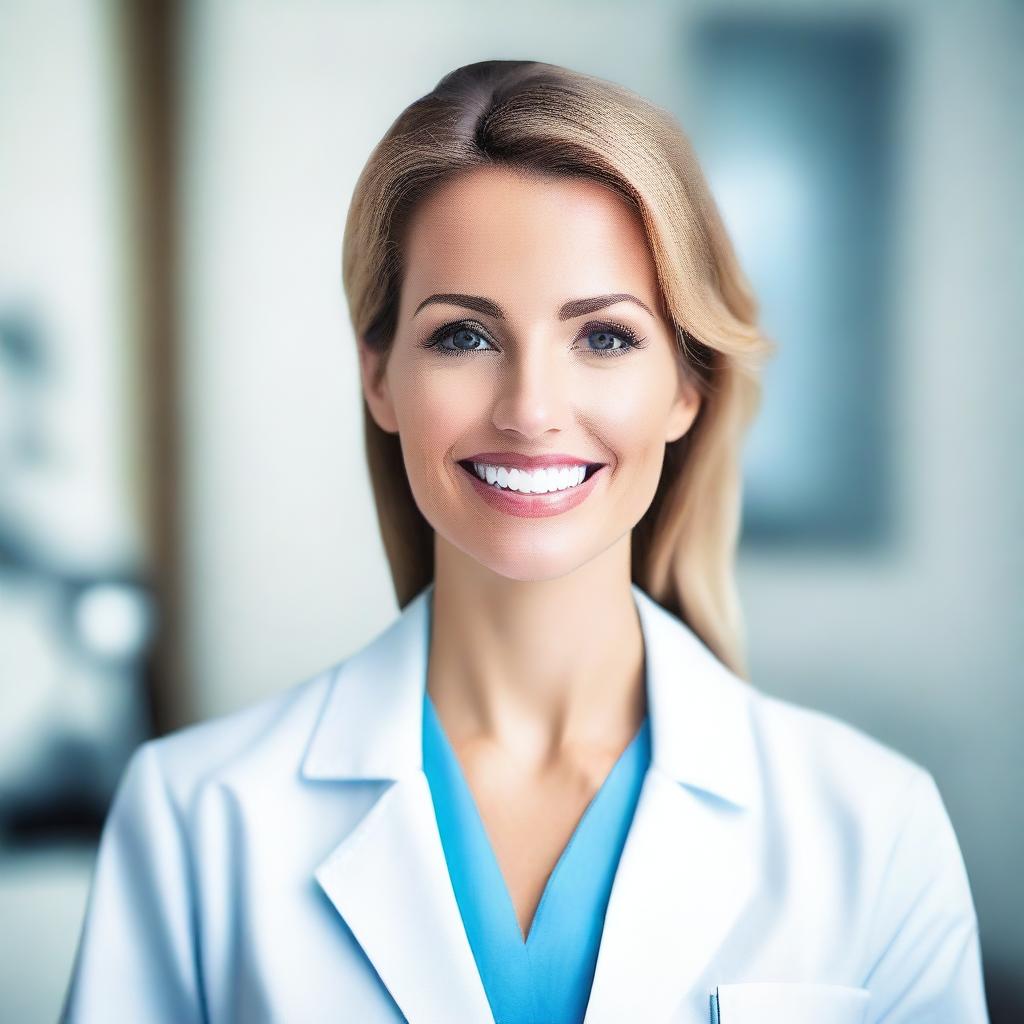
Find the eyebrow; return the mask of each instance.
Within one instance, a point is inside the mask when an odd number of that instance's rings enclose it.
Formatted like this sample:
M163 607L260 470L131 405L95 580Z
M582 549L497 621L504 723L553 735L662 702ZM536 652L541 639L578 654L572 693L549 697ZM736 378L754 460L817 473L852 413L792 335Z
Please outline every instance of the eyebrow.
M558 319L564 321L585 315L623 301L633 302L655 317L648 305L630 293L612 293L610 294L573 300L564 303L558 310ZM461 306L500 320L507 320L506 314L500 305L484 297L458 293L435 293L423 300L413 314L413 318L427 305L437 303Z

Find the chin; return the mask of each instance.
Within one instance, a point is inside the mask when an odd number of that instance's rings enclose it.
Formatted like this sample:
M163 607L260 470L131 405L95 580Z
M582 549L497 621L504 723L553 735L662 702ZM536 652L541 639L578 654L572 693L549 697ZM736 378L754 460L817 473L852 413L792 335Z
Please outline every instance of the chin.
M523 544L490 546L467 545L463 542L454 545L467 556L495 575L506 579L524 582L539 582L556 579L571 573L590 559L576 551L568 550L567 546L545 546L540 549Z

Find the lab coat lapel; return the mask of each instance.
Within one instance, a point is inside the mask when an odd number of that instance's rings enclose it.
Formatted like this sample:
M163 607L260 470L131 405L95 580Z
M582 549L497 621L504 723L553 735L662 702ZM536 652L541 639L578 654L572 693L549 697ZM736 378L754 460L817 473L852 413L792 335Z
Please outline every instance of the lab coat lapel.
M365 815L316 868L314 876L360 945L409 1024L430 1024L447 1020L492 1024L493 1019L459 911L444 856L427 779L422 770L422 706L429 642L429 586L414 598L392 626L340 666L301 767L304 778L323 780L391 780Z
M347 837L317 869L316 878L347 924L410 1024L433 1024L441 1021L492 1022L492 1016L454 896L438 835L425 774L396 781L380 798L354 832Z
M652 757L612 888L585 1024L616 1024L624 1020L669 1021L737 921L756 884L758 868L755 823L760 805L756 753L750 718L751 688L722 665L685 625L634 585L634 595L644 632L649 714L652 728Z

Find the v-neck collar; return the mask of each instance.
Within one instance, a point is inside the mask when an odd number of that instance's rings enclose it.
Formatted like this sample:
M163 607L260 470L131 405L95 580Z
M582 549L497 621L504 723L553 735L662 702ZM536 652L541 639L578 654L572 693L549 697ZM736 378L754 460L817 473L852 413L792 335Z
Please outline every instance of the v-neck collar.
M614 788L625 770L636 758L637 748L642 746L649 733L649 716L645 714L644 718L633 738L620 754L583 812L546 882L532 919L527 938L523 938L509 889L474 796L457 755L441 722L429 693L424 690L424 728L433 730L433 739L425 734L424 761L428 752L427 743L436 742L444 752L445 774L443 781L447 794L461 800L463 812L471 812L471 817L479 831L481 852L486 853L488 861L487 874L494 876L493 881L498 881L514 925L514 933L522 945L536 944L537 923L565 862L570 858L580 836L588 831L591 821L612 797L621 795Z
M589 802L548 877L524 941L509 889L468 782L428 693L424 689L423 756L446 860L467 935L497 1021L551 1019L552 999L561 1003L558 1019L582 1019L589 994L612 882L650 759L650 723L647 715ZM553 973L558 979L557 987L551 984Z

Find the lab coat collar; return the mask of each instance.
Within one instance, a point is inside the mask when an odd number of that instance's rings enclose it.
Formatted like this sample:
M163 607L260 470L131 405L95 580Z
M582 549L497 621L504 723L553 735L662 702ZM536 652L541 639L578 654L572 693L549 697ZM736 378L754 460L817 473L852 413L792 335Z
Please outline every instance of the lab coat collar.
M750 716L751 687L717 659L689 627L632 582L631 587L644 638L653 763L669 778L745 808L758 803L757 761ZM333 780L399 780L422 771L422 707L427 668L434 583L430 583L419 592L390 626L339 666L301 767L306 779Z
M743 935L743 909L749 905L759 878L758 775L750 713L753 689L719 663L688 628L634 585L633 592L644 636L652 753L611 891L584 1024L619 1024L626 1020L665 1021L689 998L707 999L699 983L714 954L733 935ZM450 880L422 758L422 702L427 673L431 584L411 601L394 624L338 668L302 763L302 776L317 783L383 780L379 794L314 870L315 878L348 929L339 929L339 956L351 957L351 932L405 1019L414 1024L454 1021L493 1024L493 1018ZM367 808L365 786L356 786L360 808Z

